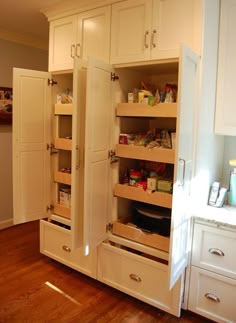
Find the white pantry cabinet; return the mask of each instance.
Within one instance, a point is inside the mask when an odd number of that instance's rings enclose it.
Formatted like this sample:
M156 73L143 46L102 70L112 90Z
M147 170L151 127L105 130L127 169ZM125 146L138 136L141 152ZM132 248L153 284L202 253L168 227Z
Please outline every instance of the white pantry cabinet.
M93 59L86 62L75 58L73 71L53 74L19 69L14 70L14 99L16 112L13 125L14 153L13 160L14 178L19 180L14 181L14 214L18 223L41 218L48 218L41 221L40 238L41 252L103 282L173 314L179 317L182 297L182 278L188 259L188 241L190 186L194 159L194 131L196 85L199 57L184 45L179 59L158 61L152 64L131 66L111 66ZM165 163L169 165L173 180L173 193L158 192L150 193L138 188L121 184L118 179L126 166L135 167L139 160L157 163ZM166 237L158 233L147 233L128 224L126 218L131 216L132 201L161 207L171 214L168 226L169 233ZM120 132L146 131L153 127L164 128L174 127L176 131L176 149L159 148L150 151L144 147L134 147L117 144ZM176 103L163 103L153 106L127 102L127 95L131 89L139 87L141 81L157 84L161 89L168 81L178 85L178 96ZM69 87L73 92L73 104L56 104L56 94L63 93ZM60 190L65 186L71 188L71 206L65 206L60 199ZM115 276L109 268L111 259L117 264ZM113 153L114 147L119 163L111 163L114 159ZM148 275L157 275L153 286ZM123 269L127 262L127 272Z
M235 258L236 232L234 229L223 226L207 223L195 221L194 226L192 254L188 307L192 311L217 322L236 322L235 300L236 292L236 271Z
M58 71L72 69L73 67L73 60L75 56L86 60L90 56L91 56L106 62L109 62L110 44L110 16L111 6L106 6L104 7L98 8L73 15L50 21L49 46L49 71Z
M201 32L200 21L201 23L200 10L201 2L192 0L128 0L112 4L111 40L111 55L110 62L115 64L120 63L158 59L175 58L179 56L179 51L182 43L186 44L198 52L200 51L196 34Z
M236 56L236 45L234 37L234 31L236 27L236 2L233 0L221 0L220 17L220 25L219 46L218 65L217 88L215 123L215 132L218 134L236 136L236 122L234 90L236 67L235 54Z

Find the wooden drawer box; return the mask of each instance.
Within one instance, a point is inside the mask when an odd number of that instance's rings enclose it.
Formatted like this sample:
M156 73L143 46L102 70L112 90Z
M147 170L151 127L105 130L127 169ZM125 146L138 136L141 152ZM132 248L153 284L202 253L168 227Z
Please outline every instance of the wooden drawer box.
M172 290L169 290L168 285L168 266L164 264L116 247L111 245L108 243L104 243L98 247L98 279L103 282L126 293L150 304L174 315L179 316L180 312L180 278Z
M52 223L42 220L40 222L40 252L62 263L91 277L96 278L96 258L97 256L96 251L92 252L89 256L83 256L83 249L77 249L72 252L71 243L71 235L70 230L68 230Z
M192 253L192 265L200 267L214 272L220 274L236 279L236 263L235 259L236 241L236 232L230 231L207 225L203 225L199 223L195 223L194 229L194 233Z
M236 322L236 311L235 307L236 289L236 281L232 279L192 266L191 272L188 309L203 316L213 320L217 322Z
M147 233L138 228L136 228L127 224L130 220L130 217L125 217L113 223L112 232L113 234L141 243L162 250L166 252L169 252L169 237L165 237L154 233Z

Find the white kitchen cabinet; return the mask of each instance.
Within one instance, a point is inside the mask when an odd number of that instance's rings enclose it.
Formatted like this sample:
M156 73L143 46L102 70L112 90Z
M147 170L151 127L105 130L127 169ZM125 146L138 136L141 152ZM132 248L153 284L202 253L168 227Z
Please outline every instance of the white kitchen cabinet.
M236 123L234 89L236 66L235 58L236 52L236 45L234 39L234 33L232 32L236 27L236 4L234 0L222 0L221 3L220 16L220 20L218 65L217 90L215 120L215 132L218 134L236 136Z
M201 30L201 23L200 10L201 2L193 0L182 0L178 1L174 0L129 0L117 3L112 5L111 42L111 54L110 63L122 63L155 59L175 58L179 56L179 52L181 43L185 43L196 51L200 53L199 37Z
M72 69L73 65L73 58L75 55L77 47L76 37L77 27L77 19L78 19L77 15L73 15L67 17L61 18L57 20L50 22L49 37L49 71L56 71Z
M234 259L234 246L236 243L236 230L223 226L207 223L195 221L194 226L190 280L189 289L189 293L188 308L192 311L217 322L236 322L236 316L234 300L236 295L236 269Z
M49 71L57 71L73 69L73 61L75 56L86 60L90 56L95 57L106 62L109 62L110 44L110 15L111 6L106 6L104 7L98 8L55 20L50 22L49 47Z
M49 73L19 69L14 69L14 91L15 107L18 112L14 115L13 132L13 174L15 179L14 184L14 223L20 223L38 219L49 218L41 222L41 251L49 256L55 249L54 257L77 268L82 268L87 260L89 268L93 257L92 265L96 265L96 252L90 251L90 256L82 259L83 263L80 267L75 261L77 250L81 248L80 255L84 254L84 211L84 176L90 163L90 157L96 159L100 166L98 175L103 177L108 186L108 171L105 177L104 167L109 171L107 153L110 145L108 121L103 119L94 127L91 135L95 142L90 148L99 148L99 153L96 157L92 153L84 156L85 144L85 123L86 80L99 89L96 96L92 97L96 100L96 113L103 115L110 111L109 89L105 88L107 84L111 85L110 66L107 72L105 64L97 66L90 64L89 71L83 61L75 59L75 65L73 73L71 72L53 75ZM73 92L73 104L57 104L57 94L65 93L68 88ZM60 192L65 187L70 190L71 204L66 206L60 199ZM66 239L67 252L73 255L68 259L60 253L63 245L59 246L56 235ZM104 215L108 212L106 205L107 198L104 192L102 200L101 193L97 202ZM96 267L90 269L90 275L95 277ZM106 158L103 162L102 148L106 150ZM102 79L105 84L102 89L99 85ZM94 208L99 207L93 202ZM88 134L87 140L91 138ZM52 234L50 238L49 229Z
M101 245L104 241L117 242L126 248L122 260L129 263L133 257L135 265L140 267L138 273L143 281L139 291L125 276L119 281L113 280L111 285L179 317L182 292L182 275L187 264L188 256L187 246L188 242L190 184L193 171L194 147L195 94L199 57L184 45L179 59L173 60L157 61L153 64L115 68L105 63L92 59L85 61L74 58L74 71L54 74L16 69L14 77L14 100L17 113L14 117L14 154L13 159L14 175L20 182L14 182L14 213L18 223L41 218L48 218L41 221L41 252L82 272L110 284L106 274L106 269L110 258L105 256ZM170 165L173 181L173 194L162 192L147 193L146 191L119 183L118 176L122 174L122 167L136 164L140 159L150 162L162 162ZM157 234L147 234L138 228L127 225L125 218L131 215L132 200L152 205L160 206L171 212L169 227L170 237ZM144 147L133 147L117 144L120 132L146 131L153 127L176 128L176 149L161 148L149 151ZM169 103L161 103L155 106L134 103L127 104L127 95L131 89L139 87L141 81L155 83L162 89L168 81L179 85L177 102ZM68 87L73 93L73 104L56 104L56 95L64 92ZM61 203L59 194L62 184L71 187L71 203L69 207ZM154 291L149 291L151 282L147 279L149 268L151 273L160 275L164 279L155 279ZM119 163L111 164L114 147L116 156L120 159ZM97 247L102 250L98 254L99 276L96 276ZM135 250L146 254L145 258L132 255ZM114 260L118 250L112 247ZM133 274L131 280L139 279ZM72 169L69 173L63 169ZM36 105L35 98L40 98ZM153 256L155 260L147 259Z
M168 266L160 262L154 260L155 258L150 259L147 254L143 253L138 254L133 253L127 248L116 247L107 243L103 243L98 250L99 254L98 259L98 279L103 282L128 294L161 309L174 315L179 316L180 305L181 301L180 295L181 293L181 279L178 280L174 287L170 290L168 284Z

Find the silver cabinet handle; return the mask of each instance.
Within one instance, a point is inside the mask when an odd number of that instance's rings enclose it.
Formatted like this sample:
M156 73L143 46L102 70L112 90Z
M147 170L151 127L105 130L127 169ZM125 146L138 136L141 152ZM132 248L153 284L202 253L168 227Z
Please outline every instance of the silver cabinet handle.
M181 171L179 168L179 174L180 172L181 173L182 172L182 176L180 176L181 174L180 174L179 175L180 180L179 181L179 186L184 186L185 180L185 160L181 158L179 158L179 167L180 169L181 167Z
M134 274L130 274L129 277L133 280L137 282L141 282L142 281L140 277L138 275Z
M62 249L67 252L71 252L71 250L68 246L64 245L63 244Z
M217 248L210 248L209 251L210 253L218 256L224 256L224 252L221 250Z
M156 46L155 39L155 35L157 32L155 28L152 33L151 40L151 44L152 48L155 48Z
M75 56L75 44L74 44L72 45L71 46L71 55L70 55L73 59Z
M77 45L76 43L76 55L79 59L81 55L81 46L79 42Z
M217 303L221 301L220 300L219 297L211 293L206 293L204 296L208 299L212 301Z
M148 38L147 40L149 33L147 30L145 33L144 43L144 47L147 48L149 47L148 42Z

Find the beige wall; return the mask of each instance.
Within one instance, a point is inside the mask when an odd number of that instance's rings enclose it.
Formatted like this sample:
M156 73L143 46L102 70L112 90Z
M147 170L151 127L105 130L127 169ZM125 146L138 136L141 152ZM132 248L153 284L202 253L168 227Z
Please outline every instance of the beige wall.
M13 67L37 70L47 71L48 67L48 52L43 50L37 49L19 44L3 40L0 39L0 60L1 64L0 81L0 86L8 87L12 87L13 73ZM0 229L8 226L12 224L13 212L12 180L12 125L0 125Z

